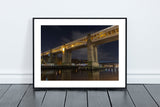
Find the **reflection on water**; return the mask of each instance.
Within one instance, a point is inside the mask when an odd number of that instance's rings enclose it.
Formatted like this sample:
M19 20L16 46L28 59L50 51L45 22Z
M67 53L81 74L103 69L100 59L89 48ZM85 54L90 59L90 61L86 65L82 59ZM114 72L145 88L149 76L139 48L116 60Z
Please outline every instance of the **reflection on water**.
M112 69L98 70L86 70L70 69L54 69L50 70L40 70L42 71L41 74L41 79L44 80L118 80L118 71Z

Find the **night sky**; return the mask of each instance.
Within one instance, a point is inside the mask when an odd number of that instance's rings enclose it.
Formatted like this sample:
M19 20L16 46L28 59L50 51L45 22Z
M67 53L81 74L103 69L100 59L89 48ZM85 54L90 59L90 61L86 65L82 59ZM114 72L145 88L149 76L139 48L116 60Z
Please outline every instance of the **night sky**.
M87 36L88 33L93 33L111 26L41 26L41 52L43 52L56 47L77 39L83 37L83 36ZM104 44L98 46L98 60L101 61L118 61L118 41L113 41L115 42L112 42ZM76 59L87 60L87 48L83 48L81 49L80 49L72 51L72 59Z

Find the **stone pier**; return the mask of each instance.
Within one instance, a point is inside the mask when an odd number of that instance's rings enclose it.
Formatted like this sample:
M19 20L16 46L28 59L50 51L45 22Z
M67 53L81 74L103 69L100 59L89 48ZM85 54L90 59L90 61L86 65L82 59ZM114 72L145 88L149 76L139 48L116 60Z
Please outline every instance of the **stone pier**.
M41 64L44 64L48 63L48 55L44 56L41 56Z
M54 56L54 64L57 65L58 65L58 58L57 54L52 55Z
M98 58L98 54L96 45L93 44L90 37L92 36L88 35L87 47L88 57L88 66L97 67L99 67Z
M71 65L72 54L71 51L63 49L65 50L62 52L62 64L65 65Z
M53 55L50 49L49 59L48 57L48 63L54 63L53 59Z

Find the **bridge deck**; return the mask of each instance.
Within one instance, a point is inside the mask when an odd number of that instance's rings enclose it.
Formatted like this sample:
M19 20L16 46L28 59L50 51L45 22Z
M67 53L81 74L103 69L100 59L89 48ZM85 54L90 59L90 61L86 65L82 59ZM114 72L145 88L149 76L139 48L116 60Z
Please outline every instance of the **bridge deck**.
M136 107L159 107L160 105L160 85L128 85L127 90L117 90L97 89L57 89L45 91L34 91L32 87L32 85L0 85L0 107L51 107Z

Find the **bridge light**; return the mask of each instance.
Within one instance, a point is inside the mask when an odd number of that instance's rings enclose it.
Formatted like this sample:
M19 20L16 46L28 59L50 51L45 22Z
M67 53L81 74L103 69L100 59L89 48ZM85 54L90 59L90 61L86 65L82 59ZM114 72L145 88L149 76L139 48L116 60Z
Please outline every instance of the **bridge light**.
M62 51L63 51L64 53L65 49L64 47Z
M74 45L71 45L72 48Z

